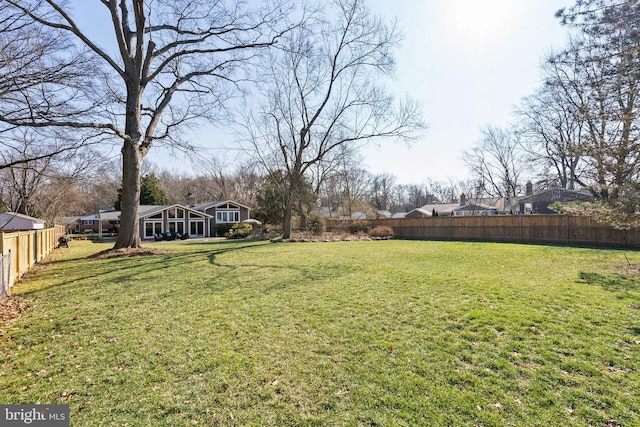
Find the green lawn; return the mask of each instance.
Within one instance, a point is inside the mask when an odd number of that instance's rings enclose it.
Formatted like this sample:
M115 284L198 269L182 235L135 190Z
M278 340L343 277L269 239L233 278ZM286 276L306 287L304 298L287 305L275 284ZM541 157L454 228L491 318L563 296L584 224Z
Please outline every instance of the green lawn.
M407 241L279 243L240 241L148 243L171 253L127 258L86 259L110 245L72 241L69 249L57 249L49 261L13 290L33 306L19 319L0 326L0 403L70 403L72 426L212 426L216 425L293 426L640 426L640 278L626 273L629 261L637 272L640 252L507 244Z

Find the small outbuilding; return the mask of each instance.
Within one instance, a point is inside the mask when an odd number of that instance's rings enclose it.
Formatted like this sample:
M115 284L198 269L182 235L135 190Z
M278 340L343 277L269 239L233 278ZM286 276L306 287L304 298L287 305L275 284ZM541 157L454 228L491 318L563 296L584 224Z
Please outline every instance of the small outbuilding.
M45 228L45 220L13 212L0 213L0 230L2 231L37 230Z

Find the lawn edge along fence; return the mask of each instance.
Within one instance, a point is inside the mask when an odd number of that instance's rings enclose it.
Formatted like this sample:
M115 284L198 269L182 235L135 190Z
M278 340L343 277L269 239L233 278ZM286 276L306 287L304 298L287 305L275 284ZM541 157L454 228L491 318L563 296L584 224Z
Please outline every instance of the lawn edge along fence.
M63 226L53 226L55 227L39 230L20 231L8 232L0 232L0 253L1 257L0 292L0 296L9 294L11 286L35 264L42 261L45 257L49 255L58 244L58 238L65 233Z
M372 227L385 225L393 228L396 238L434 240L485 241L553 244L640 248L640 229L623 230L617 229L609 225L596 222L584 217L565 215L535 215L458 216L364 220Z

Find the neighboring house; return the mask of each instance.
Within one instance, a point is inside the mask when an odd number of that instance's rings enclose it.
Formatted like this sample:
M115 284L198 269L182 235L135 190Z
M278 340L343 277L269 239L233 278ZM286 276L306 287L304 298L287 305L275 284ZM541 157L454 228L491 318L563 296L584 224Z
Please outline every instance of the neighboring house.
M65 231L67 234L71 234L75 232L76 227L78 223L79 217L77 216L63 216L65 217L60 217L55 219L55 223L61 225L65 227Z
M425 205L419 208L414 209L406 214L404 218L412 218L429 217L434 216L434 212L438 216L450 216L454 209L458 208L462 205L455 203L457 204L431 204Z
M74 216L67 216L56 219L56 223L65 226L66 232L69 234L88 233L100 233L112 231L116 228L120 220L120 211L112 210L100 210L98 214L87 215L82 217Z
M401 219L406 217L407 213L405 212L397 212L399 213L394 213L391 218L394 219Z
M430 217L435 215L440 216L452 216L491 215L513 213L517 210L517 201L513 198L475 198L472 200L467 200L466 194L461 194L459 203L447 204L429 204L413 210L406 214L406 218Z
M153 239L154 235L166 232L176 232L180 234L187 234L191 237L209 237L212 235L210 224L212 216L193 208L177 204L172 205L152 206L140 206L138 215L139 221L140 237L143 239Z
M3 213L0 213L0 230L6 232L6 231L21 230L36 230L45 228L45 220L40 219L17 213L11 212L7 212Z
M249 218L250 208L228 200L227 201L213 202L191 207L184 206L179 204L169 205L139 205L138 216L140 235L141 239L151 239L156 234L167 232L176 232L180 234L187 234L191 237L208 237L215 236L219 225L223 225L229 228L233 225ZM100 213L77 218L69 217L67 221L76 233L86 233L90 232L101 233L117 227L119 225L121 212L114 210L101 210Z
M101 222L99 214L92 214L94 215L89 215L78 218L76 225L74 229L74 233L99 233L101 230Z
M388 219L392 218L392 214L390 211L386 210L377 210L376 213L376 219Z
M366 213L359 211L352 213L351 218L353 220L362 220L367 219L367 217Z
M518 206L516 209L518 213L525 214L537 213L538 214L558 214L558 212L551 209L548 206L555 202L568 203L578 201L591 201L595 198L591 194L585 191L568 190L561 188L557 188L543 191L535 194L529 194L524 197L518 199ZM532 192L528 185L527 192Z
M479 203L466 203L465 205L459 206L453 210L453 216L463 216L486 215L496 215L499 211L494 207Z
M201 204L191 207L191 209L202 212L208 215L209 219L209 229L212 236L222 235L230 229L233 224L239 223L250 218L250 208L230 200L217 201Z
M101 228L100 232L108 231L111 232L117 232L119 227L121 211L117 210L100 210L99 215L101 222Z

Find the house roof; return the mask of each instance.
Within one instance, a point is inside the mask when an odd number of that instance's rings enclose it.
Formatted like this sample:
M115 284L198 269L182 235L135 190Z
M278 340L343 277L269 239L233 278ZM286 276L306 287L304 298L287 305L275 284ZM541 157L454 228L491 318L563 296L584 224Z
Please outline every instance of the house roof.
M100 211L99 212L99 216L101 220L106 221L119 221L120 219L121 211L117 210L102 210Z
M202 211L207 210L212 208L216 208L222 205L230 203L246 209L251 211L251 208L247 206L243 205L232 200L223 200L221 201L215 201L197 205L193 206L191 209Z
M65 225L69 225L74 224L81 218L78 216L62 216L64 217L57 218L55 221L56 224Z
M14 212L6 212L0 214L0 221L7 221L7 222L14 218L16 218L33 221L33 222L38 223L45 223L45 220L43 219L32 217L27 215Z
M9 228L21 228L19 224L20 221L25 221L30 222L34 225L38 224L41 226L45 224L45 220L18 213L12 212L7 212L3 213L0 213L0 229Z
M571 190L560 188L553 189L547 190L535 194L519 198L518 201L521 203L563 202L578 201L588 201L593 200L594 197L587 191Z
M453 204L429 204L413 210L406 214L408 216L414 212L426 216L432 216L434 210L440 214L445 213L449 213L454 210L460 206L457 202Z
M452 210L456 211L485 211L498 210L495 207L483 204L477 203L469 203L462 206L458 206L458 207Z
M139 208L138 218L146 218L157 214L165 210L173 208L179 208L184 209L187 211L193 212L206 217L211 218L212 216L204 212L199 210L194 207L188 207L178 204L171 205L141 205Z
M92 214L90 215L84 216L77 218L81 221L88 221L99 220L99 214Z
M212 216L202 211L200 211L192 207L188 207L178 204L174 204L172 205L140 205L138 211L138 218L144 218L155 215L167 209L173 208L175 207L187 210L211 219ZM68 217L71 218L75 218L75 220L97 220L99 219L103 221L120 221L121 211L117 210L102 210L97 214L89 215L82 217Z

